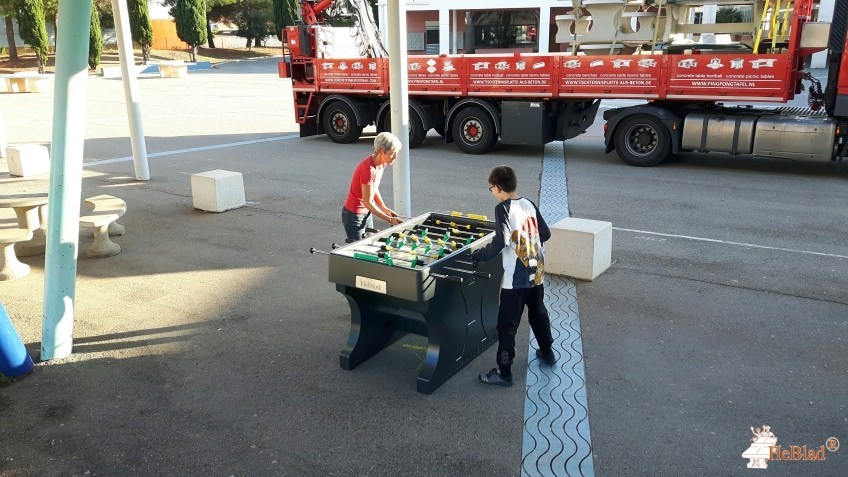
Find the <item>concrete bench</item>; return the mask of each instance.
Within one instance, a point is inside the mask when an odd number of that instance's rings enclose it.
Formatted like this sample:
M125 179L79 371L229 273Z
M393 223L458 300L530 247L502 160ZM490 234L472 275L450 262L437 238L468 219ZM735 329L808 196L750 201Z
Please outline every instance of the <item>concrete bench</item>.
M11 93L28 92L36 93L49 91L51 87L53 75L41 74L33 72L19 72L19 73L0 75L5 81L6 91Z
M169 78L186 77L188 70L188 65L181 61L172 61L170 62L160 62L158 66L159 68L160 76L164 78Z
M122 199L109 195L101 195L85 199L85 203L93 209L92 212L95 214L117 214L119 218L126 212L126 203ZM108 231L111 236L122 236L125 232L125 227L114 220L110 225Z
M94 242L86 251L86 256L93 258L105 258L119 254L122 250L121 246L113 242L110 237L110 232L114 229L114 235L121 235L125 232L125 228L116 222L126 212L126 205L123 200L113 196L103 195L85 199L85 203L94 209L91 214L80 217L80 227L93 229Z
M607 222L575 218L566 218L549 227L551 231L551 237L545 245L545 272L554 275L560 275L590 281L597 277L611 265L612 224Z
M46 146L39 144L21 144L7 147L5 152L9 174L13 176L26 177L48 173L50 171L49 152Z
M30 266L20 262L17 257L14 249L15 243L29 240L33 237L30 230L15 228L8 228L6 229L0 229L0 248L2 248L2 254L0 254L0 281L9 280L26 276L30 271Z
M210 212L221 212L241 207L246 204L243 175L238 172L217 169L191 175L191 185L194 208Z
M100 76L107 78L121 78L123 74L121 66L102 66L100 69ZM131 75L137 76L147 69L149 65L129 65L129 70Z

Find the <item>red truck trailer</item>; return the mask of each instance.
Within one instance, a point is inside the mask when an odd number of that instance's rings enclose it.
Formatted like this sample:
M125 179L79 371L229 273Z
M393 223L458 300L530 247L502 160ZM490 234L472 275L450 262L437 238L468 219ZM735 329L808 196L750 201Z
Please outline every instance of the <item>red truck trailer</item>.
M845 119L848 115L848 74L842 66L848 58L845 46L848 0L836 0L833 23L826 25L810 22L814 0L800 0L786 5L782 41L757 39L753 45L646 45L651 54L576 55L565 53L524 53L409 56L407 61L410 116L410 148L419 146L431 128L468 154L484 154L498 143L538 145L577 137L593 124L602 99L646 100L643 104L604 111L606 151L615 150L628 165L651 166L680 151L718 152L800 160L823 161L841 160L845 153ZM364 127L374 124L378 131L389 130L389 59L385 56L338 58L324 58L320 51L327 41L320 39L320 13L334 1L303 2L305 24L284 29L286 48L279 75L292 80L295 113L302 137L323 133L338 144L357 141ZM809 54L828 48L828 85L823 91L819 82L803 69ZM805 80L809 81L809 108L771 108L729 105L725 103L786 103L803 91Z

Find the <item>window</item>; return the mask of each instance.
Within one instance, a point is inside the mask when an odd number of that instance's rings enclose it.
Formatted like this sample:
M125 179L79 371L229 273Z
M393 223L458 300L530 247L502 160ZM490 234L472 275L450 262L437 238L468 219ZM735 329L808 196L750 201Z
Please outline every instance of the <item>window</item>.
M538 26L538 12L534 10L509 10L505 11L484 11L471 13L469 22L473 27L474 48L518 48L536 50L538 46L537 30Z

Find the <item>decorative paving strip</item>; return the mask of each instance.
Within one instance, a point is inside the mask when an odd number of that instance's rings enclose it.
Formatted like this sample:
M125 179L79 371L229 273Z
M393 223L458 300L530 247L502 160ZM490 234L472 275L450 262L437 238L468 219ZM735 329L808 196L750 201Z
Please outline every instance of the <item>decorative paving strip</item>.
M581 337L575 284L573 280L547 275L545 287L545 300L550 316L554 341L554 351L558 359L554 366L543 365L536 357L537 344L531 333L526 389L521 475L526 477L545 476L594 476ZM564 151L561 141L545 146L541 181L540 210L548 225L568 217L567 188Z

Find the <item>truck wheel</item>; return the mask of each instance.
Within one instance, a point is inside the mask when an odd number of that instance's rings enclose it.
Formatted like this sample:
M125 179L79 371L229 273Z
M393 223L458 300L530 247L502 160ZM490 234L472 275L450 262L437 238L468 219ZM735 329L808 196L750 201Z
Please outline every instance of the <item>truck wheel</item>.
M670 149L670 136L666 127L658 120L652 117L644 115L639 115L625 119L616 129L614 143L618 155L626 164L643 167L654 166L662 162L668 156Z
M357 125L355 115L353 109L347 104L341 101L334 101L325 110L323 114L323 127L328 137L334 142L344 144L351 143L357 140L362 133L363 127Z
M427 132L423 127L422 121L414 110L410 109L409 114L409 145L410 149L416 148L425 140ZM383 129L385 131L391 131L391 113L387 112L384 118Z
M494 123L488 112L481 108L472 106L464 109L459 112L453 122L453 137L459 149L468 154L483 154L489 151L495 144L497 140L497 135Z

